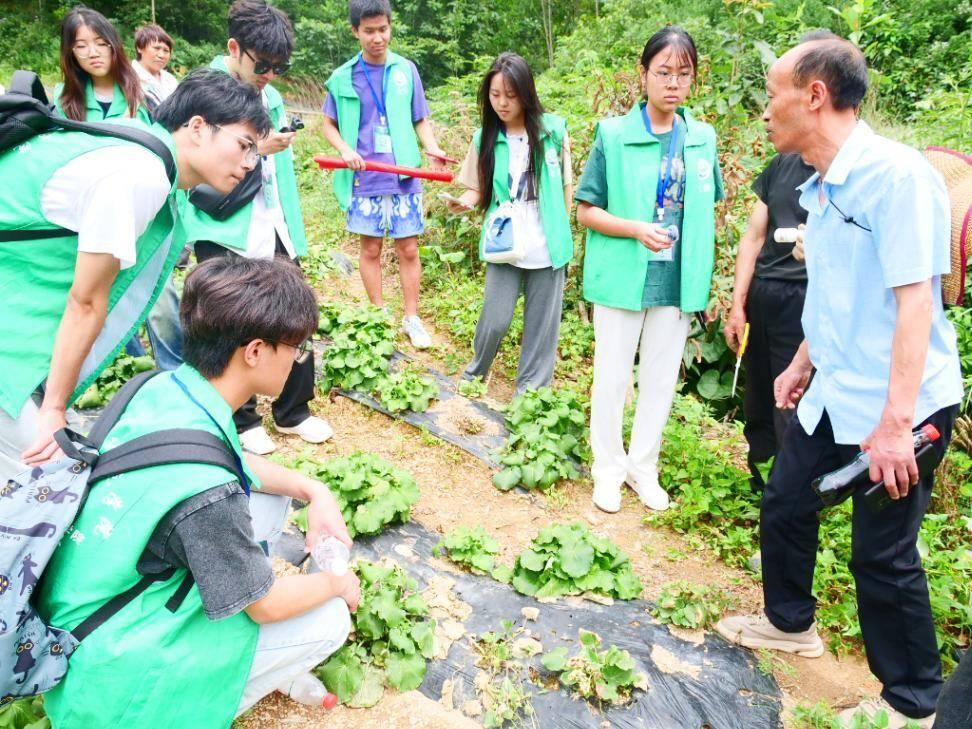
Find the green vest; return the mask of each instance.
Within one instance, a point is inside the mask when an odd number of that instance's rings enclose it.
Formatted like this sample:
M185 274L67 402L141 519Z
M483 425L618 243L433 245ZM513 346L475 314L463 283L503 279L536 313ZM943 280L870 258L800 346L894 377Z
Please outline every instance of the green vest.
M249 203L225 220L217 221L188 202L187 191L180 191L177 195L181 227L185 235L184 242L191 243L200 240L212 241L236 250L245 250L252 216L253 202ZM307 244L294 164L294 150L290 147L274 155L276 186L283 215L297 256L304 256L307 252ZM287 116L283 99L279 92L268 84L262 92L265 105L268 109L273 128L277 130L287 126ZM216 56L209 67L229 73L225 56Z
M251 668L260 627L243 612L214 622L206 618L197 585L192 587L176 613L164 606L187 574L180 568L169 580L156 583L88 636L72 655L65 679L45 696L45 708L57 729L90 729L94 727L228 727L232 722ZM71 630L112 597L128 589L140 579L135 567L158 522L181 501L237 478L220 467L196 464L174 464L154 467L110 478L93 486L69 537L62 540L46 570L36 606L49 624ZM198 372L184 364L178 370L157 375L138 392L104 443L104 451L145 434L168 428L196 428L228 438L232 448L241 453L230 407ZM174 383L173 373L212 415L223 431Z
M59 238L0 243L0 295L4 312L0 320L0 408L16 418L27 400L48 375L55 338L74 278L78 237L74 233ZM175 183L166 202L136 243L136 263L120 271L110 290L106 322L82 366L78 384L68 404L82 394L140 327L176 263L181 249L172 243ZM18 181L14 190L0 197L0 230L25 230L57 227L42 214L41 197L44 187L56 171L83 153L110 146L135 144L124 140L80 133L56 131L35 136L23 144L0 155L0 179ZM160 126L146 127L131 119L112 122L146 128L166 143L175 157L173 138Z
M385 90L384 103L386 107L393 152L396 164L413 167L421 167L422 160L412 118L413 79L411 66L404 58L388 51L383 85ZM338 117L338 128L344 141L353 149L357 149L361 106L360 100L353 86L352 72L361 57L360 53L334 71L325 84L329 94L334 98ZM333 190L343 211L350 206L353 189L354 170L340 168L332 173Z
M540 169L539 186L539 207L541 220L553 269L559 269L570 261L573 255L573 240L565 198L560 159L567 124L563 118L549 113L543 115L543 127L541 135L543 146L543 162ZM500 130L495 146L494 167L491 202L484 219L488 220L500 203L509 201L509 146L505 134ZM482 261L486 230L484 225L480 240L480 258ZM474 135L474 144L479 150L482 130L478 129Z
M93 85L89 79L86 85L86 109L87 113L85 121L99 121L116 119L129 118L128 103L120 86L116 83L114 87L114 96L106 116L95 95ZM137 106L135 118L146 124L151 124L153 120L150 113L144 103ZM61 103L61 95L63 88L63 83L56 85L54 91L55 109L61 116L65 116Z
M686 108L678 110L687 126L684 149L684 161L686 173L683 226L681 236L681 309L686 312L703 311L708 304L714 261L716 181L716 136L711 126L695 119ZM661 158L657 139L646 131L640 107L636 105L626 116L600 120L597 131L603 142L608 190L608 212L620 218L654 222L655 196ZM585 299L597 304L635 311L641 310L648 262L655 255L637 240L607 236L588 229L584 260L583 289Z

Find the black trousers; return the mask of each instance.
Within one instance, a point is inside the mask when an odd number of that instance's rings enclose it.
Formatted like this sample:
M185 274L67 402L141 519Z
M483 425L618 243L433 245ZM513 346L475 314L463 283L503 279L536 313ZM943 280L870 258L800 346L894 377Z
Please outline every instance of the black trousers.
M279 397L273 402L271 408L274 421L277 425L285 427L294 427L310 417L309 403L314 397L315 376L313 351L303 363L295 363ZM262 419L256 411L257 401L255 397L251 397L232 417L239 433L259 426ZM209 241L196 241L194 245L196 257L199 263L214 257L238 254L225 247ZM296 259L291 259L279 239L276 243L276 255L300 267Z
M883 685L882 697L897 710L910 717L921 718L934 713L942 682L941 667L927 585L916 544L919 528L931 497L934 478L931 474L921 479L906 498L893 502L877 515L872 513L858 492L853 498L851 571L856 582L858 614L870 669ZM817 550L822 504L809 485L815 478L847 464L859 450L855 445L835 445L829 416L825 413L810 436L795 418L786 431L784 443L762 497L760 532L765 613L774 627L787 632L805 631L813 624L816 602L811 591ZM944 454L958 409L957 405L941 409L927 419L942 433L934 448L939 461Z
M763 463L776 455L783 441L783 435L795 411L775 408L774 381L791 362L804 337L801 320L806 291L806 282L753 278L747 298L746 313L750 326L749 344L743 358L746 369L746 381L743 406L744 420L744 434L749 446L749 464L754 488L762 488L764 483L756 464Z
M972 726L972 650L967 650L960 663L943 687L938 703L936 720L933 729L967 729Z

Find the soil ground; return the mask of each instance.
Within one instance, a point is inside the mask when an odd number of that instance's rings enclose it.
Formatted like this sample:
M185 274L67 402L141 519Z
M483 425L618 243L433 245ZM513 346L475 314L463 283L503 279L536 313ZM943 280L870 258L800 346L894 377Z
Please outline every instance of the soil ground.
M501 561L510 565L541 527L552 521L585 520L593 530L612 538L631 559L634 568L645 584L644 598L652 600L664 584L678 579L721 587L735 599L737 612L756 612L761 604L761 590L750 574L725 566L706 551L695 551L681 536L667 529L652 528L641 524L645 509L632 492L627 490L621 511L613 516L600 512L590 502L590 481L571 482L553 490L549 495L499 492L491 483L492 471L478 459L409 425L387 417L342 397L322 397L315 400L315 412L329 420L335 431L334 439L314 449L317 457L323 459L364 451L375 453L411 473L421 488L421 498L413 510L413 518L431 530L442 533L458 525L485 527L502 545ZM266 698L236 725L244 729L288 727L409 728L478 726L456 711L450 711L417 692L398 694L390 690L375 708L354 710L340 707L326 714L299 705L277 694ZM783 655L772 661L773 671L783 692L785 708L822 701L836 710L856 704L864 696L875 696L880 688L861 655L834 656L828 652L816 660ZM356 272L347 278L335 273L318 289L323 299L366 300ZM434 331L434 322L425 320L437 347L426 352L415 352L401 335L398 344L403 351L442 371L449 338ZM389 306L401 312L395 263L390 261L384 276ZM509 381L497 375L491 379L488 398L505 403L513 393ZM302 451L308 446L295 437L276 434L268 427L284 454ZM349 248L345 253L355 261L356 251Z

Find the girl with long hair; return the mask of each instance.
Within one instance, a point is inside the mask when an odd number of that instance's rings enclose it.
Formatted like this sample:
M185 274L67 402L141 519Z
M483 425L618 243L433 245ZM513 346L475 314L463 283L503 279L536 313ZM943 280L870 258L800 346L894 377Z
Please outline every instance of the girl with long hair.
M66 15L62 24L60 62L64 81L55 88L55 107L65 117L80 121L99 121L116 118L136 118L149 123L151 118L145 105L140 81L126 54L119 34L105 16L90 8L76 7Z
M584 297L593 304L595 348L591 411L593 502L605 512L620 510L622 485L627 482L647 507L661 511L669 506L668 495L658 482L657 463L663 430L670 412L692 315L705 310L709 297L714 259L715 203L724 197L713 127L696 119L685 105L699 64L694 40L680 27L669 26L652 35L641 56L639 74L643 98L627 115L599 121L594 144L577 191L578 222L588 228L584 265ZM625 400L639 343L638 398L629 448L626 452L621 434Z
M447 201L450 210L457 214L477 208L485 220L479 254L487 261L484 301L474 340L474 357L462 376L466 378L486 376L498 349L509 328L520 293L524 294L524 328L516 385L517 393L551 384L557 350L566 268L574 252L569 220L572 186L569 144L564 118L545 112L538 98L532 73L525 60L515 53L503 53L496 59L482 81L479 93L481 128L475 132L458 180L467 190L460 197ZM505 215L508 210L518 255L507 263L488 262L484 250L490 227L497 226L497 215Z

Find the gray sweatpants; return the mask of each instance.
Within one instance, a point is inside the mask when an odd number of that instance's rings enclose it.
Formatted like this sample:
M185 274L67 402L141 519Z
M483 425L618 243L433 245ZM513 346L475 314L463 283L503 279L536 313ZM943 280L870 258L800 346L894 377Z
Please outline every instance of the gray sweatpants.
M475 332L473 361L467 366L463 376L467 378L487 375L501 343L508 331L521 290L524 295L524 328L516 380L516 393L520 394L526 390L549 385L552 380L558 345L566 266L560 268L524 269L509 264L487 264L484 304Z

